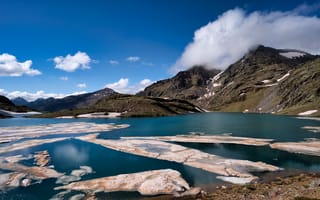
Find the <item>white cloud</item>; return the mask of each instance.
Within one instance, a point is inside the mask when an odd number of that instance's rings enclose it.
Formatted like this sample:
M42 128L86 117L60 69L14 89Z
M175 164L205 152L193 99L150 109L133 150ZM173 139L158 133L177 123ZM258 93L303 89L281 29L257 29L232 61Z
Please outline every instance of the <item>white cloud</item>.
M224 69L239 59L253 47L259 44L276 48L284 48L297 49L316 54L320 53L320 42L319 38L320 32L320 18L316 17L305 16L301 14L311 9L305 6L288 12L254 12L247 14L243 9L233 9L224 13L215 20L195 31L193 40L185 49L183 53L176 63L171 69L172 72L180 71L191 67L195 65L206 65L212 68Z
M119 61L115 60L109 60L109 64L114 65L118 65L119 63Z
M86 88L87 87L86 83L80 83L76 85L78 86L76 87L82 88Z
M16 77L21 76L25 74L31 76L39 75L42 73L38 70L34 69L31 68L32 62L31 60L27 60L23 62L18 62L18 61L15 56L5 53L1 54L0 55L0 76L14 76Z
M41 90L37 91L33 93L32 92L20 91L15 91L9 92L3 89L0 89L0 95L2 95L8 97L9 99L13 99L19 97L21 97L27 100L28 101L33 101L39 98L51 98L49 97L57 98L61 98L72 95L77 95L87 93L86 91L75 92L70 94L65 94L51 93L47 93Z
M140 60L140 57L136 56L130 56L126 58L127 61L132 62L136 62Z
M128 78L120 78L119 81L112 83L106 85L105 87L110 88L116 91L117 92L127 94L135 94L140 91L141 91L146 87L153 83L154 82L148 79L144 79L142 80L138 83L132 85L128 84L130 83Z
M94 61L86 54L88 53L78 51L77 53L72 56L73 55L68 54L68 55L64 57L62 56L58 56L53 59L54 63L56 64L55 67L55 68L63 70L69 72L73 72L78 69L90 69L90 68L89 64Z
M65 76L59 78L64 81L65 81L69 80L69 78Z

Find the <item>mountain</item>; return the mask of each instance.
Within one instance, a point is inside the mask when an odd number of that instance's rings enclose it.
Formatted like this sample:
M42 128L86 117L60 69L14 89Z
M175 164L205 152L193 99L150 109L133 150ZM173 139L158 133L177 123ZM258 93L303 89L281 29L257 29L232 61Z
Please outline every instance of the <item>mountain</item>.
M96 113L98 112L106 114L110 112L114 112L119 113L121 117L143 117L166 116L170 116L190 113L203 112L202 110L193 104L185 100L173 99L169 99L150 97L139 96L135 95L114 94L103 98L99 100L93 105L89 107L85 108L78 108L74 109L42 114L33 117L43 117L48 118L66 116L71 116L76 117L81 114Z
M151 96L155 97L168 98L190 100L196 100L206 92L206 89L211 78L221 71L215 69L209 70L201 66L196 66L189 70L180 72L175 76L173 78L159 81L146 88L145 90L137 94L143 96Z
M26 106L29 102L23 98L22 97L18 97L16 98L15 98L11 100L15 105L22 106Z
M44 99L38 99L35 101L28 103L27 106L33 109L40 111L55 112L55 111L72 109L79 108L88 107L96 103L101 98L109 96L117 93L111 89L107 88L104 89L100 90L99 90L95 92L77 95L73 95L69 96L59 99L52 98Z
M259 46L258 48L250 52L237 62L233 64L218 76L214 78L210 85L207 95L206 94L199 100L199 104L210 110L218 111L255 112L278 112L300 103L296 99L294 104L287 104L283 103L284 99L289 98L283 94L281 89L286 85L288 93L296 93L297 87L301 87L301 85L293 84L294 85L286 84L288 78L296 80L300 78L295 76L297 74L295 70L308 71L304 64L314 61L317 57L304 52L293 50L279 50L263 46Z
M285 114L296 114L310 110L319 110L313 115L320 115L320 105L319 101L320 85L320 69L319 56L315 56L299 50L281 49L277 49L261 46L259 46L246 54L243 58L231 65L224 71L219 73L215 70L211 71L198 67L179 73L171 79L160 81L150 86L139 94L147 96L178 98L189 100L202 108L213 111L246 112L280 113ZM199 69L204 73L194 73L194 70L199 71ZM189 80L202 80L197 83ZM194 84L183 84L185 81ZM189 77L196 77L195 79Z
M176 99L169 99L150 97L146 97L134 95L124 95L120 94L118 95L114 95L110 97L104 98L98 101L94 106L95 108L102 109L102 108L107 109L108 112L118 112L122 113L122 117L135 117L158 116L169 116L183 114L198 112L202 112L202 110L188 101Z
M4 96L0 95L0 118L6 118L11 116L9 115L8 115L6 111L17 112L25 112L30 111L27 107L23 106L16 106L14 103Z

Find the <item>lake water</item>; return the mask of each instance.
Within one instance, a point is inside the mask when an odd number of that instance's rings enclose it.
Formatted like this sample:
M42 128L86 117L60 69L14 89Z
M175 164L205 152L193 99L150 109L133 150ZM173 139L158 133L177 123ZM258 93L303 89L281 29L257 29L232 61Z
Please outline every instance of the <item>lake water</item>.
M34 125L60 123L75 122L84 122L129 124L130 128L101 133L100 138L116 139L123 136L169 136L181 134L188 134L191 132L202 132L206 134L221 134L230 133L234 136L265 138L275 139L277 141L300 141L306 138L316 138L320 139L320 134L310 132L301 128L304 126L320 126L320 121L313 120L299 119L288 116L281 116L262 114L222 113L204 113L170 117L114 119L28 119L20 118L0 120L0 127ZM51 162L59 172L68 173L82 165L91 166L96 173L84 176L82 180L126 173L131 173L154 169L164 169L168 168L175 169L181 172L184 178L193 186L202 186L219 182L215 175L202 170L181 165L176 163L137 156L112 150L96 145L74 139L54 143L46 144L16 152L14 154L27 154L31 152L42 150L48 150L51 157ZM268 147L258 147L241 145L203 144L189 144L179 143L182 145L225 157L255 161L261 161L287 169L294 169L310 171L320 171L320 157L300 155L272 149ZM48 199L60 191L52 190L56 185L54 179L49 179L29 187L16 189L0 194L0 199ZM137 193L123 193L117 193L105 194L104 197L110 199L141 198ZM31 161L25 161L29 165Z

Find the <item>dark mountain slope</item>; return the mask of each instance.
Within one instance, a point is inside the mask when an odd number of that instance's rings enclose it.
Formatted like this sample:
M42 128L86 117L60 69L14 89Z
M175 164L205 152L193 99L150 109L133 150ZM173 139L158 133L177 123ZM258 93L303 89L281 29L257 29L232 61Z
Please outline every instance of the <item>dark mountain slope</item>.
M198 66L186 71L179 72L177 75L170 79L159 81L146 88L144 91L137 94L143 96L148 96L166 98L170 98L190 100L194 100L198 98L206 92L206 88L210 79L221 71L217 70L208 70L200 66Z
M45 117L49 118L53 117L70 116L76 117L81 114L100 112L99 113L103 112L106 114L110 112L114 112L121 113L121 117L145 117L164 116L168 116L199 112L203 111L188 101L183 100L173 99L167 99L151 97L146 97L142 96L132 95L115 94L110 96L102 98L95 104L87 108L81 108L50 113L41 114L33 117Z
M31 110L24 106L17 106L7 98L4 96L0 95L0 109L2 110L14 112L26 112ZM2 118L11 117L5 112L0 111L0 118Z
M26 106L29 102L23 98L22 97L18 97L16 98L11 100L15 105L22 106Z
M79 108L88 107L95 104L98 100L104 97L106 97L117 93L111 89L107 88L103 89L95 92L78 95L74 95L65 97L60 99L51 98L45 99L39 99L33 102L28 103L27 106L31 108L35 109L39 111L43 111L52 112L61 110L65 110Z

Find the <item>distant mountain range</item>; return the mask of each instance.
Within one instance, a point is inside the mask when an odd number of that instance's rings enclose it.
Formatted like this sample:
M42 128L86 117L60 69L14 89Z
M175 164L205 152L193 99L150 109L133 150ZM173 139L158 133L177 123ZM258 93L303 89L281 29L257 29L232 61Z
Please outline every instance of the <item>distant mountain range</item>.
M107 97L114 94L117 94L114 90L107 88L100 90L91 93L87 93L78 95L73 95L58 99L56 98L38 99L32 102L29 102L22 98L21 97L13 99L13 102L17 105L23 105L35 110L39 111L52 112L63 110L76 109L78 108L89 107L93 105L99 100L104 97Z
M73 110L70 113L74 115L91 111L119 112L123 112L123 116L159 116L179 114L194 112L201 112L202 110L236 112L259 112L263 113L296 114L310 110L318 110L313 112L313 116L320 116L320 57L296 50L284 49L277 49L261 46L259 46L255 49L250 51L242 58L223 71L215 69L208 69L203 66L196 66L188 70L180 72L172 78L158 81L136 95L122 95L117 93L111 89L107 88L94 92L57 99L53 98L41 99L32 102L28 102L22 98L17 98L12 101L17 105L23 105L39 111L50 112L60 112L50 116L59 116L67 113L62 111Z

